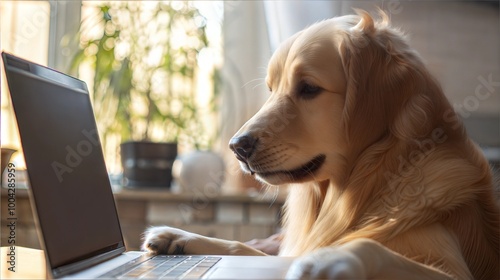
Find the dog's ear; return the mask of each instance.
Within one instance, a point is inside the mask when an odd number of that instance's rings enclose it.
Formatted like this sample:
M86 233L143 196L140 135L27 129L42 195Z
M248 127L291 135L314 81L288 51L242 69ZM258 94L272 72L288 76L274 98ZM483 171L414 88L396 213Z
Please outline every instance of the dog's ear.
M347 82L343 121L348 140L351 144L359 146L357 150L361 151L378 140L391 134L398 138L410 139L423 136L428 133L431 123L428 119L434 107L433 102L428 96L429 86L437 86L434 82L430 85L430 77L417 54L407 45L403 36L400 32L389 26L389 21L386 15L382 13L382 20L377 22L365 11L357 11L360 19L358 23L347 30L340 48L341 58Z

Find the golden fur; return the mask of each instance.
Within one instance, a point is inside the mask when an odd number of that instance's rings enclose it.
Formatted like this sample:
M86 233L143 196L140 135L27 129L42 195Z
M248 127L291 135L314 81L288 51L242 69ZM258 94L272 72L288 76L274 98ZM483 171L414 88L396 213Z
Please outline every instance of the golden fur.
M499 279L500 212L488 163L477 146L468 138L465 129L437 83L414 50L409 47L402 33L390 26L385 14L378 23L366 12L358 11L358 15L335 18L318 23L298 33L283 43L270 60L266 82L272 92L269 99L259 112L242 127L232 140L232 148L242 162L242 168L264 182L275 185L291 185L284 216L284 236L279 255L303 256L291 269L289 277L323 277L334 278L343 276L374 278L428 277L435 279L450 277L460 279ZM196 240L209 243L226 253L261 254L248 246L196 236ZM150 240L176 239L165 228L147 235L145 247L157 251ZM244 137L252 139L251 143L241 143ZM194 245L188 251L197 252Z

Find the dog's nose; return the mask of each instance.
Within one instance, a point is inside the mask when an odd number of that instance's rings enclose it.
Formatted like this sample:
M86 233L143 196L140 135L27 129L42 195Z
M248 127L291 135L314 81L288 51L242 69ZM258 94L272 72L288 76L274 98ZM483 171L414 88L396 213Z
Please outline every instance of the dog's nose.
M238 159L244 162L247 162L247 160L251 155L254 151L256 142L256 138L253 137L247 134L238 137L234 137L230 140L229 145L230 148L235 154Z

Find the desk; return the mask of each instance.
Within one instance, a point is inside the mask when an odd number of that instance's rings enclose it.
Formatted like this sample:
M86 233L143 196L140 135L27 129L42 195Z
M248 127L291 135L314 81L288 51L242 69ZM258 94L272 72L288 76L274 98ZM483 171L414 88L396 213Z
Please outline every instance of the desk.
M15 273L9 270L10 265L8 262L10 258L8 255L10 252L10 247L2 247L0 251L0 279L46 279L46 270L44 252L41 250L22 247L16 247L15 254L15 259L13 264L15 264Z

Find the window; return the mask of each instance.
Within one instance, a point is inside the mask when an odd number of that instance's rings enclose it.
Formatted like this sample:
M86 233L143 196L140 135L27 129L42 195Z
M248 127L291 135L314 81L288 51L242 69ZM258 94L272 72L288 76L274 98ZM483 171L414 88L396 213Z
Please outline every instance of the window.
M107 2L103 1L0 1L0 14L2 30L1 35L2 49L24 58L56 69L62 72L68 73L71 60L78 49L78 43L75 39L80 28L80 20L91 27L98 25L96 17L96 7ZM193 4L206 19L206 32L210 42L210 47L204 49L198 54L199 66L197 70L198 82L195 87L199 89L196 98L200 104L207 104L209 101L204 93L213 88L211 76L215 67L221 64L221 40L222 2L209 1L211 2L193 2ZM21 151L21 147L15 119L8 95L4 74L2 76L1 105L1 142L3 147L10 147ZM105 147L107 164L110 172L115 173L120 172L120 165L117 147L122 139L110 143L116 148ZM92 89L93 80L88 70L84 69L79 76ZM217 120L217 115L204 120L203 125L214 131ZM159 1L142 2L138 1L130 1L131 5L137 5L145 7L153 5ZM18 167L24 167L24 162L19 151L13 159ZM112 120L97 119L98 123ZM148 40L154 40L151 36Z
M5 51L10 52L43 65L47 65L48 60L49 36L50 23L51 15L49 1L33 1L29 2L21 1L0 1L1 37L1 49ZM1 143L2 147L9 147L20 150L20 142L15 119L8 94L5 78L2 74L1 81ZM21 157L21 153L16 153L13 159L17 166L24 167L24 162Z

